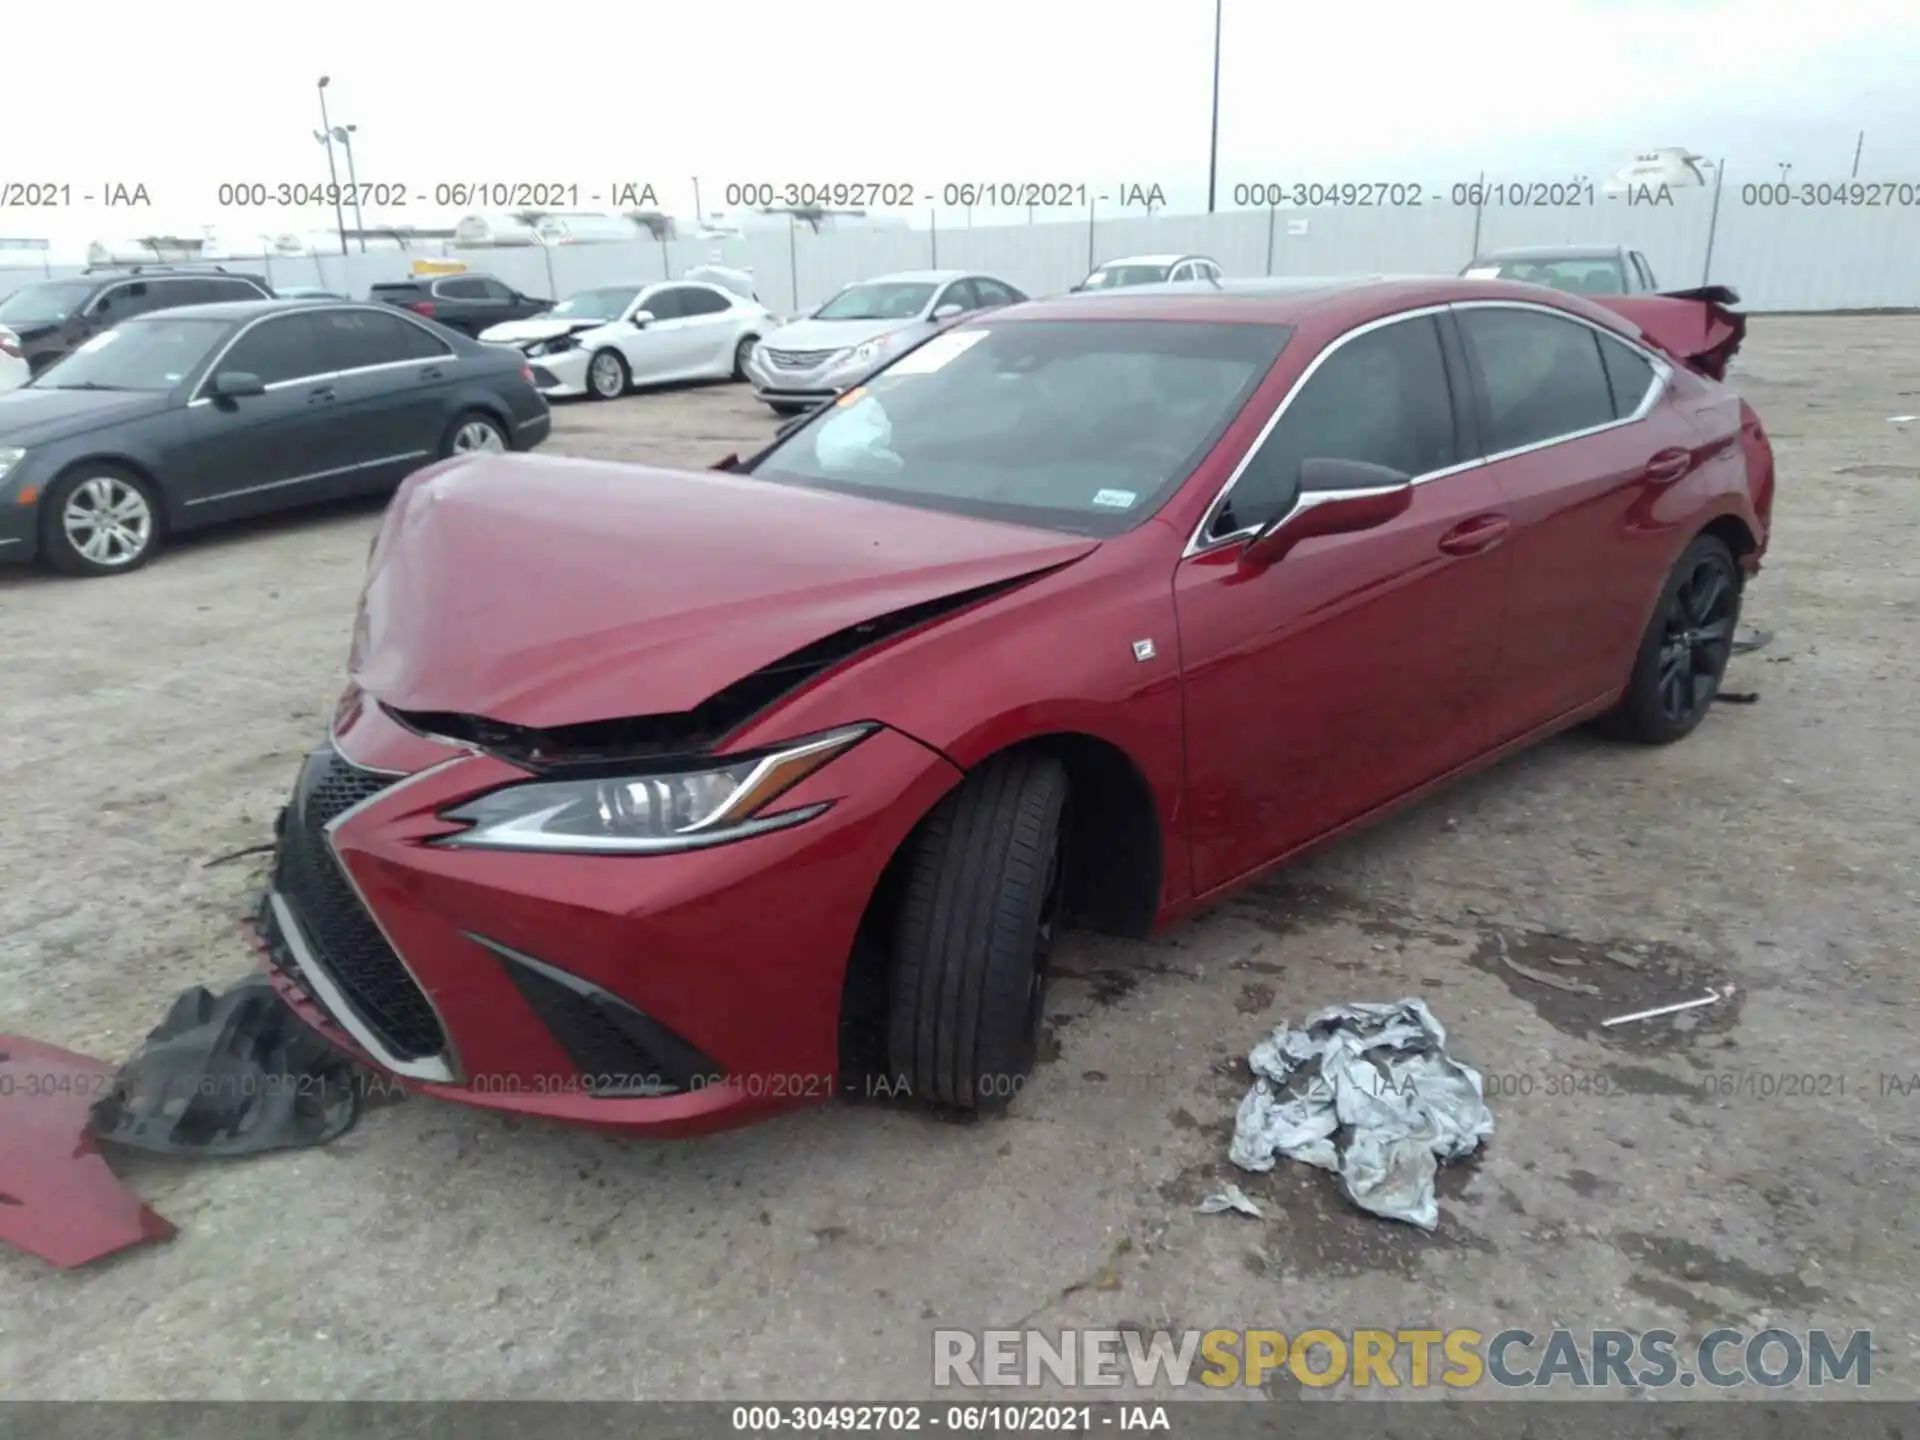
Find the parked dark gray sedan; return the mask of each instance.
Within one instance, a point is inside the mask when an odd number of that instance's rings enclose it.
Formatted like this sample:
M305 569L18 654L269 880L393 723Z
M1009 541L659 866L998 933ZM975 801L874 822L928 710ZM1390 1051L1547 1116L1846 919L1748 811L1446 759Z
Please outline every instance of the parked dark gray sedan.
M122 573L150 560L168 534L240 517L391 488L415 469L455 452L530 449L548 437L551 415L519 353L481 344L385 305L278 300L185 307L131 320L96 336L25 386L0 396L0 562L38 559L80 576Z

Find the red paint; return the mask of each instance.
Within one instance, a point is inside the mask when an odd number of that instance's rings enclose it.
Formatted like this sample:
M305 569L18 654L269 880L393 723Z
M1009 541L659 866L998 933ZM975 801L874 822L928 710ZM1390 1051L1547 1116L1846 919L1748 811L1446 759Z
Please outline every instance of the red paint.
M1152 521L1107 542L773 485L747 477L526 457L469 457L428 468L402 487L376 548L335 741L354 763L405 774L441 767L361 811L338 834L343 860L440 1010L462 1072L489 1084L412 1087L492 1108L673 1135L738 1123L832 1093L843 980L852 937L888 859L965 770L1008 745L1059 732L1099 738L1131 759L1152 797L1161 836L1160 925L1469 771L1607 708L1618 697L1663 581L1686 543L1710 523L1736 518L1764 552L1773 481L1771 453L1753 412L1712 380L1684 368L1646 420L1427 481L1365 513L1301 524L1290 547L1229 545L1183 559L1187 538L1286 393L1323 346L1360 323L1427 304L1489 297L1486 283L1432 280L1295 296L1117 297L1096 303L1102 316L1289 323L1296 337L1212 452ZM535 727L688 709L756 667L845 626L917 602L1040 571L1030 583L880 645L768 706L719 747L737 752L862 720L886 727L806 779L780 805L832 804L809 823L699 853L650 857L527 855L429 848L442 809L521 772L410 733L382 709L453 710ZM533 1088L573 1069L491 956L461 933L478 932L616 992L755 1085L665 1099L597 1100ZM1633 323L1590 300L1515 287L1515 295L1632 335ZM1023 306L1015 315L1086 318L1087 301Z
M60 1268L73 1268L140 1243L169 1239L176 1229L125 1187L105 1161L88 1131L91 1106L105 1093L117 1067L26 1037L0 1035L0 1239L32 1252Z

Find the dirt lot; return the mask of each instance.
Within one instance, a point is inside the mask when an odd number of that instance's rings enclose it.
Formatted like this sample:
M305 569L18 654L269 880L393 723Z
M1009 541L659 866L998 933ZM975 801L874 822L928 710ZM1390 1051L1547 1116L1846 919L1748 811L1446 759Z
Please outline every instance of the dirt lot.
M690 1144L626 1143L504 1121L418 1098L377 1110L333 1147L221 1166L128 1160L119 1167L182 1233L81 1274L0 1252L0 1370L13 1397L908 1397L926 1395L934 1325L1475 1325L1872 1327L1879 1395L1920 1394L1920 1244L1912 1223L1920 1118L1912 950L1920 909L1919 427L1887 420L1920 409L1920 321L1792 318L1756 321L1738 379L1773 429L1783 477L1774 550L1746 614L1774 643L1737 660L1728 684L1758 703L1720 707L1686 744L1644 752L1574 735L1488 773L1152 944L1078 941L1062 958L1054 1057L1006 1119L958 1126L883 1107L842 1105ZM0 574L0 1026L115 1058L130 1051L179 988L245 970L233 923L262 877L259 864L208 860L259 842L337 692L373 509L295 517L187 543L140 575L100 583ZM1241 1177L1224 1161L1244 1053L1268 1026L1330 1001L1425 997L1489 1077L1499 1129L1483 1159L1446 1177L1437 1236L1356 1215L1317 1171ZM769 434L772 424L741 391L726 387L561 410L555 451L698 465ZM1596 1018L1731 980L1733 1005L1601 1036ZM1195 1199L1227 1177L1267 1204L1268 1220L1194 1214ZM1501 952L1598 995L1541 985L1501 963Z

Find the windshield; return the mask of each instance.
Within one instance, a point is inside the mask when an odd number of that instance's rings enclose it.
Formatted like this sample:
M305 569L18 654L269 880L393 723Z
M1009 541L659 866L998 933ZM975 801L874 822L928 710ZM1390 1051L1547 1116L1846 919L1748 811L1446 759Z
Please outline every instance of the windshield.
M97 287L91 281L37 283L0 299L0 321L61 321L82 305Z
M813 318L824 320L880 320L909 319L919 315L933 296L936 287L933 283L913 282L886 283L856 284L841 292L818 311Z
M1539 285L1573 294L1622 294L1627 290L1624 274L1617 257L1595 256L1546 260L1518 259L1477 263L1464 273L1471 278L1497 278Z
M928 341L802 425L754 464L752 474L764 479L1093 535L1115 535L1147 520L1186 479L1271 368L1291 333L1290 327L1247 324L1076 321L1007 323L951 330Z
M575 319L616 320L624 313L640 292L636 287L609 287L575 293L552 307L548 314L556 318Z
M29 383L36 389L82 389L167 391L186 379L233 328L232 321L176 317L134 319L95 336Z
M1081 290L1099 290L1159 283L1166 281L1172 267L1164 264L1117 264L1097 268L1081 285Z

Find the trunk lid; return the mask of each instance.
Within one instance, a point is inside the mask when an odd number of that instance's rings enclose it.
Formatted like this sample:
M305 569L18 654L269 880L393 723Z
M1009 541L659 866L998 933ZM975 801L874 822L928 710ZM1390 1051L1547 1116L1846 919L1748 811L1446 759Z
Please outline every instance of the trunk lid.
M1651 295L1586 297L1634 323L1648 342L1695 371L1717 381L1724 380L1727 366L1744 340L1746 317L1730 308L1740 300L1735 290L1720 285Z
M397 494L374 547L350 664L353 680L372 697L400 711L459 714L540 729L636 716L684 713L755 670L843 629L899 610L1066 564L1098 548L1094 539L715 473L691 473L592 461L510 455L463 457L421 470Z

